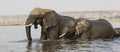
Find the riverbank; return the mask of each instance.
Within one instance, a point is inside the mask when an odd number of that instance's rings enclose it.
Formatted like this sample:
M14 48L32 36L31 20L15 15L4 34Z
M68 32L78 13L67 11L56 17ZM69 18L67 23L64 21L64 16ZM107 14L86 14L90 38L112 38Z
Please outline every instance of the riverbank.
M120 19L115 19L107 18L109 19L105 19L111 22L120 22Z
M16 17L16 19L10 18L12 19L8 19L0 20L0 26L24 26L25 24L26 18L22 19L24 18L19 18L19 21ZM108 20L110 22L120 22L120 19L105 19Z
M0 26L21 26L21 25L24 25L26 20L29 15L11 15L11 16L8 15L8 16L0 16ZM102 19L105 19L108 20L109 22L120 22L120 18L102 18ZM66 14L68 16L74 17L76 20L77 18L82 18L79 16L79 14L75 15L72 16L72 15L69 14ZM96 17L96 18L83 17L88 19L100 19ZM79 17L77 17L78 15ZM64 14L65 15L65 14Z

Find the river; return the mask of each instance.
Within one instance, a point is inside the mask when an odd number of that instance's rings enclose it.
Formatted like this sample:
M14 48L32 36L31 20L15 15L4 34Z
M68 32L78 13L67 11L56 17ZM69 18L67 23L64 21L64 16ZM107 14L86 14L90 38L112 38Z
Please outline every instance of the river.
M44 41L40 43L39 42L40 35L41 31L40 28L38 29L37 30L32 27L32 34L33 42L27 42L26 33L25 35L25 30L24 26L0 26L0 52L119 52L120 50L120 38L116 38L112 41L110 41L96 40L88 42L76 41L78 40L74 41L65 40L51 41ZM112 23L113 27L115 28L120 27L120 22L116 22Z

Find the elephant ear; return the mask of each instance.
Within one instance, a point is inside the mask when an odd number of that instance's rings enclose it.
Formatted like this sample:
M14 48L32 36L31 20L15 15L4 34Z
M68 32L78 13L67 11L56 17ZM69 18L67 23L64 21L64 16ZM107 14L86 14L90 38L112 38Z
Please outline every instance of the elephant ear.
M88 30L90 26L90 24L88 20L86 19L79 19L77 22L77 24L75 28L76 28L76 30L75 34L77 35Z
M59 15L54 11L52 10L47 10L49 11L45 13L45 17L43 19L43 23L45 27L46 28L57 25L60 19Z
M84 31L87 31L90 26L90 24L88 20L87 19L83 19L81 20L76 24L82 26L83 26Z

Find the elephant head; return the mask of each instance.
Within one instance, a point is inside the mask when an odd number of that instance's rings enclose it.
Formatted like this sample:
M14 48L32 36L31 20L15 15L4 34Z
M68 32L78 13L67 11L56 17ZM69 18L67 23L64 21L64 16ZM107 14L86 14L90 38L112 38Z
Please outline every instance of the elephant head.
M76 25L75 29L76 29L75 35L78 35L82 33L87 31L90 27L90 24L88 20L83 18L79 18L81 19L76 19Z
M63 29L60 36L58 37L63 37L64 36L68 33L73 33L75 30L74 26L75 28L75 20L72 20L68 21L65 25L64 23L64 28L61 29Z
M26 27L25 25L26 30L26 34L29 41L32 40L31 35L31 25L34 25L35 29L39 28L37 26L38 24L41 25L43 31L44 29L44 31L49 27L57 25L57 23L58 23L60 19L55 11L50 9L44 9L36 7L36 8L33 9L30 13L30 14L25 23Z

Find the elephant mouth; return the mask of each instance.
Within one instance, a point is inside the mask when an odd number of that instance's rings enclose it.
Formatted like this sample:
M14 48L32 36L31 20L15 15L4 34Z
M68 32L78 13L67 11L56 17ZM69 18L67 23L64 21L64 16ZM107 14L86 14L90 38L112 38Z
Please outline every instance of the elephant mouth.
M36 29L38 29L38 26L33 27Z
M78 35L82 35L84 33L82 32Z
M75 35L80 35L80 36L84 33L82 32L78 33L80 34L75 33Z
M81 37L83 33L82 31L79 35Z

